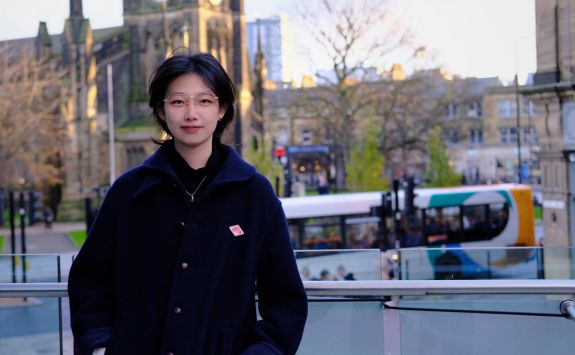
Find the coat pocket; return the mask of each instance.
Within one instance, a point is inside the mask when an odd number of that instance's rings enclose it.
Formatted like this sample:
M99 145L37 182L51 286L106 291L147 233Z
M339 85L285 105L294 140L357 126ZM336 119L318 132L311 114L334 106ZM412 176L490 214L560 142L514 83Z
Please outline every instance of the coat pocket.
M212 350L208 352L208 354L215 355L228 355L237 354L238 352L235 345L237 339L238 327L231 323L217 323L214 327L211 333L210 340L209 349Z

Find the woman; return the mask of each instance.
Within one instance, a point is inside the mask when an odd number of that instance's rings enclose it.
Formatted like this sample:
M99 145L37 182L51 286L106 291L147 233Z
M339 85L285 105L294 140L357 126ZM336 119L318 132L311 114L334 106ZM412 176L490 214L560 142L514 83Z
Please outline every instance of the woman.
M294 354L298 348L307 314L307 301L292 251L283 209L267 179L240 158L234 150L220 143L221 134L234 118L234 85L215 58L208 54L167 58L154 72L149 89L149 103L156 121L170 137L144 163L121 176L109 190L87 239L72 266L69 277L69 292L72 328L78 354L91 354L97 349L106 348L106 354ZM256 319L256 291L260 320Z

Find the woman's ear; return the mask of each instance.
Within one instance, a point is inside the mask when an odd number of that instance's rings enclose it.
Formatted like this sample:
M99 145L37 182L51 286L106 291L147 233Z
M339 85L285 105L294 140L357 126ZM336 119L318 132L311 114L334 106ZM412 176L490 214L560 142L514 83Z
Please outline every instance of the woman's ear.
M222 104L219 109L218 120L221 120L225 114L227 110L227 104Z
M156 113L159 118L165 121L166 120L165 113L164 109L161 107L160 107L156 109Z

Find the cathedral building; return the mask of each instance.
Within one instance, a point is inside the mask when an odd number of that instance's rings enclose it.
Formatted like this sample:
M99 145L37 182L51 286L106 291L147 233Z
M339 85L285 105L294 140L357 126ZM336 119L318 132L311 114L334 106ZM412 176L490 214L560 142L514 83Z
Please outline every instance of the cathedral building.
M62 34L49 34L46 23L40 23L37 38L5 41L20 45L26 43L35 45L36 53L55 57L66 72L65 86L66 100L61 113L67 121L68 142L64 156L65 171L64 197L70 199L82 197L88 192L110 183L110 170L120 173L143 161L156 147L152 140L161 138L159 129L155 128L148 105L147 84L155 67L168 56L175 53L208 52L218 58L236 85L238 104L236 118L224 140L241 152L243 144L252 138L250 115L252 96L250 90L249 67L245 36L246 32L242 0L123 0L123 25L115 28L92 29L88 18L84 18L82 0L69 0L70 11ZM109 153L109 116L114 118L114 160ZM110 168L110 161L115 161L115 169ZM113 108L113 115L109 114L108 107ZM113 92L112 97L108 98L108 92Z

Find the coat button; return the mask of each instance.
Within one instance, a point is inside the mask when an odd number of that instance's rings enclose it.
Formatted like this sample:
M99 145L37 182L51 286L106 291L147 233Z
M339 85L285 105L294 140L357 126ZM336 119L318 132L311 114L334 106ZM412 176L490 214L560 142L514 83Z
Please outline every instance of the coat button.
M177 314L176 315L181 313L182 311L183 310L179 307L175 307L173 312L175 313L173 314Z
M180 221L179 223L178 221L178 226L183 229L185 227L185 223L184 221Z
M169 352L165 355L174 355L174 353L173 352Z
M188 268L189 264L185 262L182 262L181 264L181 268L182 270L186 270Z

